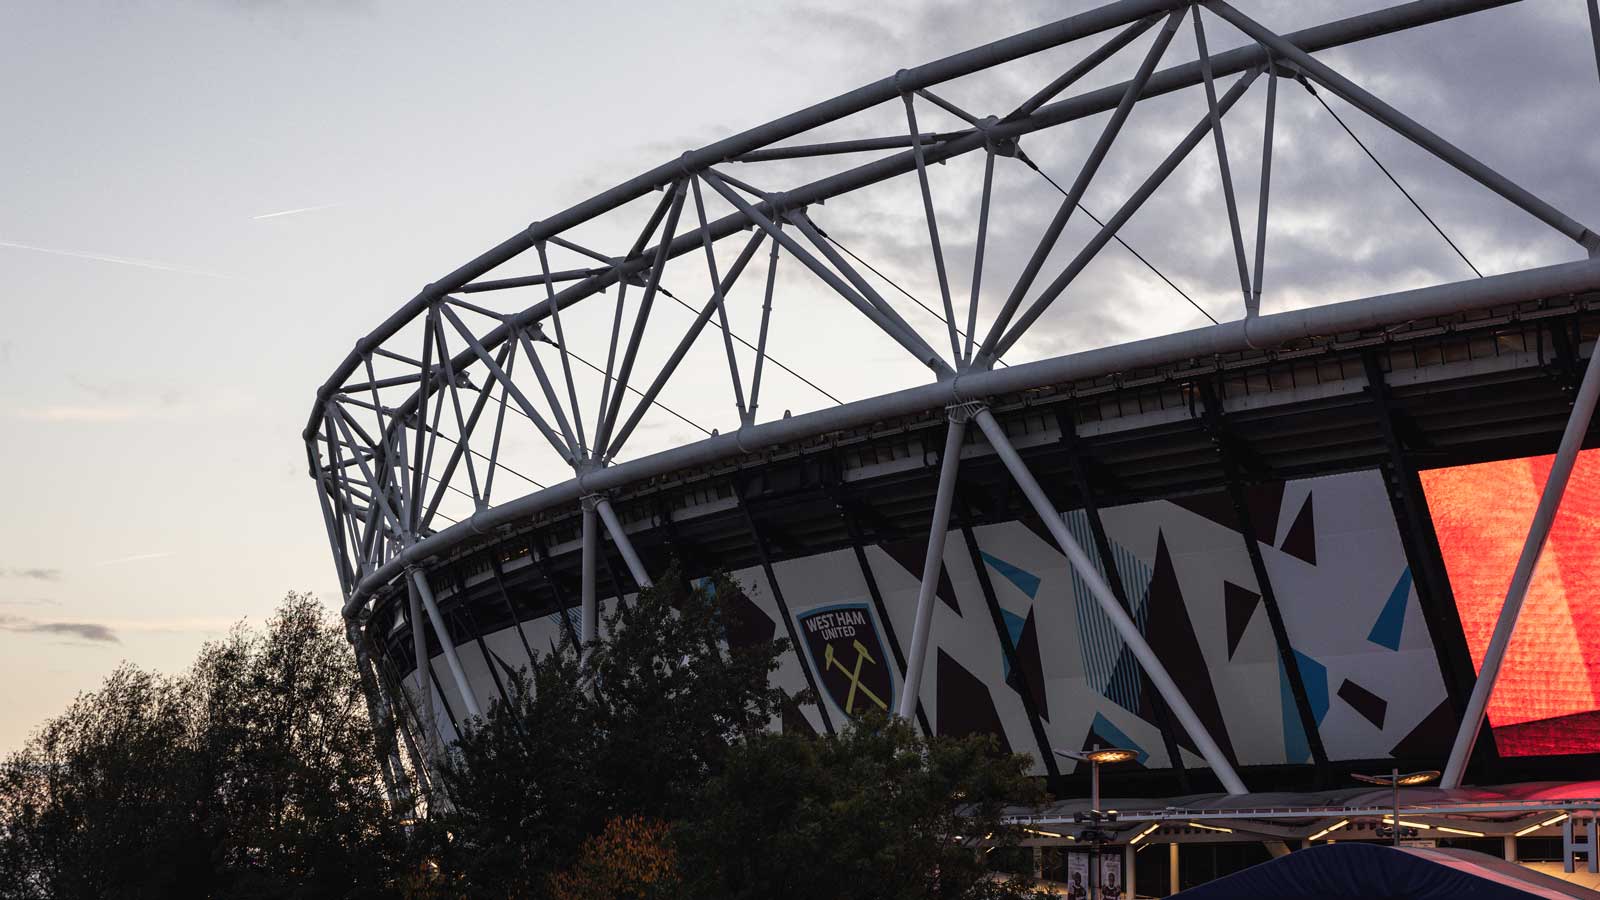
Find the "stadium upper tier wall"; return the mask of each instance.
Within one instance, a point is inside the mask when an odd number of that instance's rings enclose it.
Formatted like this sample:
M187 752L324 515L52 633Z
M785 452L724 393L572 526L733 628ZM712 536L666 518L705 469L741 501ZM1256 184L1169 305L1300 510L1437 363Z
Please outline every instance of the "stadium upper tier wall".
M1084 546L1124 595L1134 617L1204 723L1256 790L1309 780L1318 738L1327 764L1443 764L1546 470L1600 321L1583 297L1569 297L1307 341L1292 349L1193 362L1190 370L1078 382L995 400L994 410ZM774 682L794 693L816 681L821 702L794 708L773 726L835 731L859 711L897 704L943 437L942 409L658 480L611 496L652 573L676 560L692 579L725 568L738 583L728 639L794 638ZM1051 751L1098 743L1136 747L1147 770L1205 767L980 435L967 441L922 686L919 721L938 734L994 733L1005 748L1031 754L1042 774ZM1556 775L1595 764L1600 746L1600 605L1594 598L1595 529L1600 527L1600 459L1585 453L1510 654L1477 766ZM507 528L431 567L430 577L479 704L487 709L532 653L548 653L577 622L578 520L566 511ZM388 682L416 683L403 581L379 598L367 627ZM431 729L452 740L465 705L436 657ZM608 543L600 590L611 604L635 590ZM1303 687L1316 735L1307 735L1295 688ZM1299 685L1279 653L1282 639L1292 648ZM414 696L407 727L418 728Z

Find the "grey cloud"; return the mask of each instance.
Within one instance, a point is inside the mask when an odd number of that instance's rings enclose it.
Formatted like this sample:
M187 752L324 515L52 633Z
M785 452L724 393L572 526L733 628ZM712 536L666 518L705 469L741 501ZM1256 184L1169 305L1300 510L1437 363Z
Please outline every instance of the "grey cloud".
M12 568L0 570L0 576L45 581L57 581L61 579L63 573L60 569L48 568Z
M20 616L8 615L0 615L0 631L8 631L16 633L75 637L82 640L97 643L120 643L120 639L114 630L102 624L70 622L42 622Z
M1600 167L1600 116L1593 101L1595 64L1581 5L1526 4L1460 18L1319 55L1325 62L1580 221L1600 211L1600 183L1588 175ZM1472 277L1472 273L1304 87L1286 79L1279 82L1263 307L1268 312ZM1099 4L1083 2L1013 8L1001 21L987 7L897 5L780 15L824 49L832 80L846 70L857 83ZM1324 98L1485 273L1564 261L1582 254L1574 244L1324 90ZM1218 318L1237 318L1243 310L1213 145L1205 140L1122 230L1121 236ZM1066 352L1203 324L1204 319L1122 249L1111 243L1029 332L1028 352ZM938 292L913 175L858 192L816 212L817 221L928 304L938 306ZM1001 160L997 172L979 334L1017 276L1061 198L1053 189L1012 161ZM1087 208L1108 216L1206 109L1197 89L1140 103L1084 198ZM968 282L981 166L930 169L953 290L961 306ZM938 88L979 115L1003 112L1084 53L1083 48L1050 52ZM1264 89L1260 79L1224 122L1247 257L1253 258ZM1103 115L1023 138L1023 147L1057 182L1068 186L1106 119ZM1245 3L1240 8L1276 30L1288 31L1382 7L1374 3ZM1034 294L1054 277L1096 229L1077 212L1035 283ZM1107 64L1092 87L1127 77L1149 39L1145 37ZM1232 27L1207 14L1207 35L1215 53L1246 42ZM847 166L839 157L792 166L784 172L801 183ZM1193 29L1186 22L1162 62L1166 66L1194 59ZM906 302L906 315L936 347L942 327ZM874 134L874 123L853 121L807 141ZM822 64L815 53L792 62L798 70ZM927 127L946 127L930 110Z

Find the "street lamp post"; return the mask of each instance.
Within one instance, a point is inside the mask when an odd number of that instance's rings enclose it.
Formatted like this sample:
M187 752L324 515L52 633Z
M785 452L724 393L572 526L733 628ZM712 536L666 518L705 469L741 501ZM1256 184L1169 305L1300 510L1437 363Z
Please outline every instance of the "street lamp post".
M1138 754L1134 750L1114 747L1102 748L1097 745L1089 751L1074 751L1054 750L1055 754L1064 758L1091 764L1091 805L1087 813L1075 816L1075 820L1088 822L1091 827L1079 835L1080 839L1087 838L1093 841L1094 851L1090 859L1090 884L1089 897L1093 900L1102 896L1099 873L1099 860L1101 852L1101 844L1106 835L1100 828L1103 823L1115 821L1117 814L1101 812L1100 807L1099 767L1103 764L1114 764L1134 759Z
M1368 775L1352 773L1354 779L1366 783L1391 786L1392 790L1393 808L1391 823L1392 846L1399 847L1401 835L1400 810L1400 787L1425 784L1438 778L1441 773L1437 770L1427 770L1402 774L1395 768L1387 775Z

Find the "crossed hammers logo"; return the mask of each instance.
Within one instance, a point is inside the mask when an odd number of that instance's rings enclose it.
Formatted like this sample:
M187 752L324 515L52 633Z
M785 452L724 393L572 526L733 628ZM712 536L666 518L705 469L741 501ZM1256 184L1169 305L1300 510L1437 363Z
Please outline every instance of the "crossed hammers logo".
M851 715L858 690L884 711L888 710L887 703L861 682L860 672L864 661L869 661L877 665L877 660L873 657L867 647L858 640L851 641L857 653L853 670L847 668L836 657L832 643L825 645L825 667L837 667L850 682L851 686L844 706L847 714Z

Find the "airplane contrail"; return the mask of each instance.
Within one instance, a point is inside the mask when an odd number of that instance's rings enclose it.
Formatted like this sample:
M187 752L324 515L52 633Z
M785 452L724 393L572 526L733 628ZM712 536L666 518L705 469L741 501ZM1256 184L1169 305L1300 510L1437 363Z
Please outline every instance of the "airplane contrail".
M285 216L334 208L342 204L334 203L286 210L253 216L251 218L254 220L261 220Z
M131 562L162 558L170 557L177 554L174 552L159 552L153 553L141 554L94 563L92 567L102 567Z
M234 276L155 261L90 253L88 252L45 247L3 240L0 240L0 247L4 247L89 260L185 274L197 275L234 281Z

